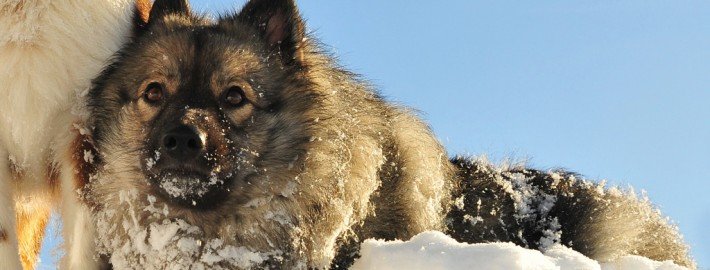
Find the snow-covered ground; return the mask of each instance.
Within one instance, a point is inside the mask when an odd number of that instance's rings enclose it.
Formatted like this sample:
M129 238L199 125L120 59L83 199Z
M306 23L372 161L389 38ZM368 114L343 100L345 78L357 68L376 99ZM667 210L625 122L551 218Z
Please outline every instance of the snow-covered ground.
M669 262L658 262L638 256L628 256L620 258L615 261L601 263L588 258L577 252L561 245L555 245L543 253L539 251L522 248L511 243L500 243L472 244L460 243L440 232L431 231L422 233L405 242L401 241L383 241L371 239L364 242L361 249L362 257L356 261L353 269L357 270L368 269L406 269L411 270L424 269L429 270L444 269L448 270L465 269L508 270L512 269L531 270L543 269L580 270L594 269L605 270L676 270L687 269Z
M361 258L356 261L353 270L376 269L380 270L395 269L415 270L419 269L434 270L440 269L453 270L462 269L499 270L531 270L536 269L585 270L589 269L600 270L674 270L687 269L668 262L658 262L637 256L629 256L621 258L613 262L600 263L590 259L571 249L561 246L554 246L544 253L538 251L523 248L510 243L467 244L458 242L440 232L431 231L422 233L405 242L401 241L383 241L371 239L365 241L361 249ZM45 262L40 262L39 269L56 269L56 260L49 260ZM57 254L45 254L43 258L56 258ZM57 248L58 243L51 243L52 247Z

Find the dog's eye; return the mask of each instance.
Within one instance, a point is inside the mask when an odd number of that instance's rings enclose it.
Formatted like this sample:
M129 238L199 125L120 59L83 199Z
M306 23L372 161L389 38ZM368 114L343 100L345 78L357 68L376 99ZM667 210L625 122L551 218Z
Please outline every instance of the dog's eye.
M237 86L232 86L226 90L226 92L224 96L224 101L229 105L235 107L239 106L243 104L245 100L244 93L241 87Z
M163 91L162 86L158 83L153 82L148 85L145 90L143 96L144 100L149 103L156 103L162 100L163 96Z

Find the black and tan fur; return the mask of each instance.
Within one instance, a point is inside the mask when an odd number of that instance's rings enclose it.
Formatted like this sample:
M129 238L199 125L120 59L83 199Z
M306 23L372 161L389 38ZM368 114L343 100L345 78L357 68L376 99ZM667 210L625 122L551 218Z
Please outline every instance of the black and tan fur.
M675 226L671 225L645 197L638 197L633 191L606 187L602 184L589 182L579 175L561 170L543 172L518 165L494 166L482 159L468 159L459 157L451 160L458 168L458 184L452 195L453 207L447 215L447 233L458 240L470 243L495 242L511 242L524 247L544 250L552 244L564 244L585 255L600 261L610 261L625 255L639 255L659 261L671 260L678 264L694 268L694 261L689 257L688 248L679 235Z
M133 245L151 237L151 230L139 229L179 221L196 227L182 226L178 233L207 240L220 238L228 245L271 256L256 265L289 268L347 267L357 255L357 243L367 238L407 239L424 230L445 230L462 242L510 241L538 248L539 233L535 217L510 219L508 226L495 225L497 219L509 221L502 213L517 211L504 189L493 183L505 174L481 174L476 171L492 169L473 162L451 161L428 127L409 110L386 102L365 82L337 65L308 34L293 0L251 0L239 13L211 20L192 14L184 1L156 1L147 22L137 20L133 39L96 81L89 98L92 134L98 153L87 199L94 203L100 233L110 236L99 240L102 251L116 267L143 263L156 268L171 263L236 268L245 266L226 261L205 264L200 258L210 251L206 244L195 254L160 259L138 250L127 252L120 247L126 243ZM591 201L606 199L595 187L578 185L563 176L559 187L546 182L545 174L524 170L535 175L531 181L559 200L544 218L559 217L563 242L593 257L608 248L590 237L608 237L609 232L563 211L598 206ZM677 244L670 251L638 250L638 254L656 259L671 259L690 266L685 246L680 243L674 230L656 215L645 219L659 228L649 227L649 233L658 233ZM205 194L173 194L165 179L206 182L215 177L221 182L205 186ZM490 235L469 222L477 197L488 207L500 207L499 216L483 216L486 227L501 233ZM175 138L185 138L199 154L187 156L173 151ZM589 217L606 216L610 225L631 212L611 210L590 213ZM227 103L225 96L238 90L246 100L237 105ZM566 190L571 189L583 200L567 208ZM632 254L623 242L619 249L602 254ZM630 199L631 203L645 209L646 205Z

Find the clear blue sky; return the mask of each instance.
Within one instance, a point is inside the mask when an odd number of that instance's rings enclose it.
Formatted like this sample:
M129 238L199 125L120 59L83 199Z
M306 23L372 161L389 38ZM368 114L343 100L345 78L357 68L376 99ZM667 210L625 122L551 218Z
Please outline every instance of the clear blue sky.
M452 154L486 154L495 161L510 157L529 160L529 164L540 169L564 167L595 179L608 179L610 183L644 189L663 212L678 223L701 266L710 270L710 86L710 1L607 1L474 1L470 0L428 1L389 0L313 1L302 0L299 4L309 28L340 57L342 64L371 80L388 99L419 109ZM245 1L201 0L192 2L195 9L210 12L221 12L238 9ZM51 262L46 252L42 261Z

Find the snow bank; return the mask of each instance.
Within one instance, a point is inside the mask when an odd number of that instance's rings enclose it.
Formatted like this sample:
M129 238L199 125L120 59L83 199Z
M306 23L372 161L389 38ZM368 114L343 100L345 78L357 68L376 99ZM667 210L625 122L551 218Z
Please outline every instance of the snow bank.
M669 262L658 262L637 256L625 256L613 262L599 263L569 248L559 245L551 246L544 254L539 251L522 248L511 243L500 243L472 244L460 243L440 232L431 231L419 234L407 242L397 241L366 240L361 247L361 258L356 261L352 269L406 269L410 270L423 269L429 270L442 269L499 269L503 270L516 269L532 270L537 269L564 269L633 270L677 270L688 269Z

